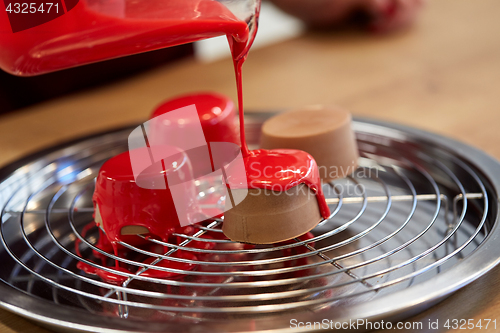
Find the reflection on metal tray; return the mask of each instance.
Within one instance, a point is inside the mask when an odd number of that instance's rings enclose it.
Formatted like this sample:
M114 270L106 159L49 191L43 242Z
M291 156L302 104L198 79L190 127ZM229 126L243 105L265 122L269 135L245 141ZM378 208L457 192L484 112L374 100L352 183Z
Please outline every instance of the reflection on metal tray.
M277 329L299 332L308 330L291 327L290 320L296 318L297 322L346 321L352 319L387 320L407 317L432 305L491 269L499 261L500 248L491 244L498 235L498 163L480 151L448 139L413 129L370 121L357 120L354 124L360 151L360 167L353 176L323 185L333 215L312 231L314 238L306 240L299 239L279 245L248 248L221 237L221 220L216 219L199 226L195 236L180 235L182 250L195 253L197 260L177 258L170 255L179 249L178 244L168 244L173 250L161 259L192 263L195 268L172 280L131 274L124 285L112 285L77 269L78 260L100 265L91 259L98 228L83 229L92 222L92 195L95 177L103 161L127 149L127 137L132 127L83 139L46 151L4 168L0 173L1 241L0 302L3 307L56 330L180 332L200 331L213 332L263 331ZM249 142L257 144L262 122L270 114L249 114L247 127ZM191 242L208 240L201 235L210 235L217 239L215 248L206 250L190 246ZM139 269L145 264L128 259L128 264ZM75 241L80 242L78 255L75 249Z

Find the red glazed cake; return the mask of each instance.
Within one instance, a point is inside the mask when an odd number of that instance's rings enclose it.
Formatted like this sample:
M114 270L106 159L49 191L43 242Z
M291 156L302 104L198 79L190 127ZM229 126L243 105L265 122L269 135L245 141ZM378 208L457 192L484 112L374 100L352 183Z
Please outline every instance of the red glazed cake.
M212 181L217 181L217 168L228 160L228 154L234 157L239 149L238 130L233 102L225 96L211 93L198 93L184 96L167 101L155 110L150 120L135 129L129 136L129 151L112 158L101 167L97 180L93 198L95 211L95 220L112 244L122 241L131 244L140 244L143 240L136 234L146 234L166 241L175 228L203 221L207 217L216 216L215 212L200 209L199 186ZM217 213L222 213L223 206ZM223 187L220 181L219 187Z
M167 101L160 105L152 114L150 118L153 122L151 129L151 135L154 141L161 143L170 141L174 137L184 138L197 129L194 126L201 122L201 126L206 142L232 142L238 145L240 144L238 125L235 115L235 106L232 100L223 95L209 92L204 92L185 95ZM160 119L167 113L191 106L195 104L198 117L191 120L187 114L182 118L183 123L179 126L172 126L170 119ZM158 122L153 120L158 118Z
M287 149L263 150L252 150L244 159L246 171L246 181L248 188L231 188L231 197L242 197L239 191L248 191L243 200L237 205L226 211L224 217L223 231L226 236L234 241L257 244L270 244L288 240L304 234L315 227L324 218L329 218L330 212L323 194L317 165L312 156L303 151ZM226 199L226 207L230 202Z
M141 234L147 234L166 241L175 228L180 227L178 213L181 209L174 204L171 189L166 186L166 178L169 174L180 173L191 174L191 166L187 156L175 148L169 147L171 151L177 153L170 161L163 161L152 165L142 173L136 181L130 157L135 151L123 153L108 160L101 168L96 183L93 198L95 213L95 222L102 229L109 240L114 244L121 241L131 244L139 244L143 239L134 235ZM183 212L189 216L199 213L195 201L196 194L191 182L184 182L180 193L182 193L185 204ZM144 186L147 182L151 186Z

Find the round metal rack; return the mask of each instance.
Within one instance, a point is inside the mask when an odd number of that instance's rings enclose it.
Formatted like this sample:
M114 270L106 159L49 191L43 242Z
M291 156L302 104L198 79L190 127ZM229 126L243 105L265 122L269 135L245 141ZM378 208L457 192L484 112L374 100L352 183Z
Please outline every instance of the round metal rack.
M352 176L326 184L323 188L332 213L306 236L282 243L263 246L250 246L226 240L221 231L222 219L212 219L196 226L195 233L174 235L175 241L167 243L137 235L163 249L161 253L123 243L130 255L117 257L96 247L99 231L93 223L92 193L97 172L105 160L127 149L127 139L132 127L93 136L50 149L13 164L0 171L1 246L0 301L3 307L57 330L93 331L208 332L269 331L312 331L320 328L293 327L297 322L320 322L324 319L341 322L351 319L384 320L402 319L434 304L488 271L500 260L500 248L491 244L498 235L498 163L480 151L449 139L410 128L364 120L356 120L354 124L360 152L360 166ZM247 134L250 142L257 143L261 124L268 114L248 115ZM87 274L76 266L80 263L123 277L116 283ZM156 270L170 273L172 278L159 278L147 273ZM123 269L117 271L102 261L118 261ZM209 194L213 189L199 183L200 193ZM143 262L146 257L153 257L148 265Z

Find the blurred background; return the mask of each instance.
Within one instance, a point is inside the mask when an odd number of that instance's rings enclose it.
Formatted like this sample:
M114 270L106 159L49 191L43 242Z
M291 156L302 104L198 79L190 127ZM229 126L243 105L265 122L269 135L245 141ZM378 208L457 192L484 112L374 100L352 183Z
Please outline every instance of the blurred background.
M188 57L192 57L203 62L215 61L231 55L225 35L193 44L183 45L106 61L34 77L16 77L0 70L0 113L8 112L72 93L113 83L143 73ZM376 20L382 21L381 17L386 16L384 24L393 24L381 30L396 30L406 25L404 21L412 22L413 18L402 17L403 22L389 23L399 20L394 18L396 11L404 12L399 16L406 15L405 3L421 3L421 0L315 0L308 3L286 0L274 0L280 8L270 1L263 1L258 33L253 49L280 42L300 35L305 32L307 27L328 31L344 29L371 31ZM325 18L321 17L325 11L333 14ZM303 15L309 11L313 14Z

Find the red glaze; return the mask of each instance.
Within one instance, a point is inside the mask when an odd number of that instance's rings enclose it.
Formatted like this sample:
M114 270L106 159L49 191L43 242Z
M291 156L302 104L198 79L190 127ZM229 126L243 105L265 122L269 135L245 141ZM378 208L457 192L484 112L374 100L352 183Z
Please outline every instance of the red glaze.
M240 126L240 138L243 157L249 156L249 150L247 144L245 135L244 120L243 94L242 77L242 68L243 64L246 59L247 54L240 58L238 58L238 45L235 41L228 38L231 47L233 58L233 63L235 71L238 99L239 114Z
M305 245L301 245L283 249L281 251L281 257L290 257L296 255L311 252ZM297 259L283 261L281 264L283 268L304 266L309 264L309 257L305 257ZM302 270L294 271L289 275L294 278L306 276L311 274L311 272L308 272L308 269L300 269ZM305 241L311 239L315 237L311 232L309 232L296 238L301 241ZM278 247L291 244L295 244L298 242L294 239L274 244L275 247ZM314 247L315 243L313 242L307 244Z
M99 276L102 280L115 285L120 285L127 280L128 276L118 274L118 272L132 274L136 274L118 265L110 266L103 263L103 266L111 269L117 273L110 272L97 267L92 266L83 262L77 262L77 268L84 271L87 274ZM194 269L196 265L164 259L154 266L176 269L182 271L188 271ZM165 279L171 279L178 278L185 275L179 273L149 269L140 275L142 276ZM189 252L183 251L177 251L172 257L194 261L198 260L197 256ZM157 259L154 257L150 257L143 261L144 264L150 264ZM141 268L139 267L135 267L135 272Z
M120 285L127 280L128 276L117 274L97 268L83 262L78 262L77 267L78 269L82 270L86 273L92 275L97 275L103 280L111 284ZM130 274L131 272L123 268L119 267L109 267L114 271L126 273Z
M131 225L143 226L149 229L151 234L167 241L174 228L180 225L169 189L151 192L136 185L129 158L129 154L125 153L111 159L103 165L98 176L94 197L94 202L99 208L103 222L103 228L110 241L115 244L120 241L137 245L145 242L139 237L121 235L120 231L123 227ZM210 142L227 141L239 142L234 113L234 105L231 100L221 95L210 93L199 93L174 99L163 104L153 113L152 119L171 111L193 104L197 106L198 114L206 140ZM180 128L166 124L161 121L152 123L150 140L156 144L162 144L162 139L168 140L168 135L172 135L172 129L180 136L186 133L190 134L189 125L192 119L182 119L184 126ZM193 202L193 211L196 211L193 189L186 184L186 190L185 202ZM165 139L161 135L170 129ZM204 243L203 246L209 246L214 243ZM106 245L104 241L100 240L101 245ZM193 170L186 169L187 174Z
M302 245L284 249L282 250L283 256L288 257L295 255L300 254L306 253L310 251L305 245ZM285 261L284 264L285 267L304 266L308 264L308 257L304 257L298 259ZM315 237L311 232L305 234L297 237L300 241L303 241L311 239ZM295 244L296 240L293 239L275 244L276 247L282 246L284 245ZM295 277L304 276L305 271L301 270L299 271L295 271L294 274ZM316 243L312 242L307 244L313 247Z
M250 151L244 160L247 176L246 180L249 188L258 189L265 189L279 192L286 191L292 191L297 188L296 186L303 183L309 187L316 195L321 215L325 218L330 217L330 211L323 194L318 169L315 161L312 156L301 150L283 149L268 150L260 149ZM232 180L232 184L246 184L241 180ZM228 180L232 173L228 171Z
M5 10L0 11L0 50L0 68L13 74L26 76L40 74L61 69L137 53L158 49L222 35L228 35L237 42L236 52L246 52L246 47L249 36L247 23L239 20L223 5L217 1L209 0L182 0L178 1L166 0L142 1L116 1L113 8L108 2L81 0L74 8L56 19L26 30L13 33ZM28 14L24 14L27 21L33 18Z
M207 250L211 250L215 248L216 244L217 243L212 242L198 241L191 241L187 246L187 247L191 247L199 249ZM202 235L202 236L198 238L201 238L209 240L213 239L211 236L207 235ZM182 237L178 237L177 241L178 243L179 244L185 240L186 239Z
M290 251L288 255L291 255L292 251L295 251L299 253L305 253L309 251L305 245L305 244L303 245L299 247L293 247L282 250L285 251ZM307 232L307 233L297 237L300 241L305 241L311 239L315 237L311 232ZM279 247L285 245L293 244L297 243L297 241L293 239L290 240L274 244L274 246ZM314 247L315 243L316 242L309 242L311 243L306 243L306 244L311 246L312 247Z
M93 197L94 207L98 206L102 220L102 229L117 251L116 242L121 241L134 245L145 243L141 238L134 235L121 235L122 228L126 226L140 226L148 228L151 234L168 243L168 236L180 225L171 193L169 189L146 189L138 186L135 181L128 151L108 160L101 168L97 179ZM186 173L190 172L190 166L184 155L178 154L177 168L170 167L165 169L167 174L180 169ZM196 212L194 188L190 187L189 181L184 189L185 199L194 214ZM163 177L163 167L156 170L146 171L152 174L144 177Z
M103 254L94 249L93 252L94 257L100 261L100 265L113 270L115 272L110 272L83 262L77 262L77 268L84 271L85 273L98 276L103 280L111 284L120 285L127 280L127 276L118 274L120 272L134 274L142 267L140 266L128 265L119 261L110 265L110 254L115 254L119 257L129 259L136 262L142 262L148 264L152 263L157 257L151 256L144 260L145 255L123 248L119 248L116 252L111 244L100 228L99 230L99 236L97 244L95 246L108 254ZM185 271L193 270L197 265L167 260L163 260L156 265L164 267ZM141 275L145 276L167 279L179 278L185 274L155 270ZM151 242L147 242L141 247L145 250L152 253L162 254L167 252L171 249ZM212 249L217 245L212 242L191 241L187 247L203 249ZM187 251L177 250L172 257L190 260L198 260L199 256ZM180 234L193 235L196 230L191 226L175 228L171 232ZM89 230L96 227L95 223L90 223L83 228L81 233L84 238ZM171 236L169 243L178 245L186 239L183 238ZM78 238L75 242L75 250L78 256L82 257L80 250L81 241ZM203 235L202 238L209 239L214 239L207 235ZM202 259L205 255L201 253ZM88 257L87 260L92 260Z
M191 120L189 119L184 119L184 133L190 133L189 124L193 121L200 121L205 138L207 142L232 142L240 145L239 133L235 116L235 106L232 100L223 95L210 92L198 93L181 96L167 101L159 106L153 113L149 119L153 119L168 112L182 108L191 105L195 105L198 113L198 119ZM161 123L154 127L151 135L160 137L167 131L172 130L172 126ZM154 142L162 142L154 138Z
M95 246L100 249L104 251L104 252L111 253L114 251L112 243L109 240L106 236L106 234L101 230L103 229L99 228L99 237ZM107 257L94 249L93 253L97 258L101 258L103 260ZM95 222L91 224L95 225Z
M164 259L159 262L155 264L155 266L174 269L184 271L188 271L194 269L196 265ZM168 279L177 278L184 275L179 273L157 270L150 268L140 275L146 277ZM192 253L178 250L173 256L179 258L191 261L198 261L197 257ZM157 259L155 258L151 257L142 262L145 264L150 264Z

